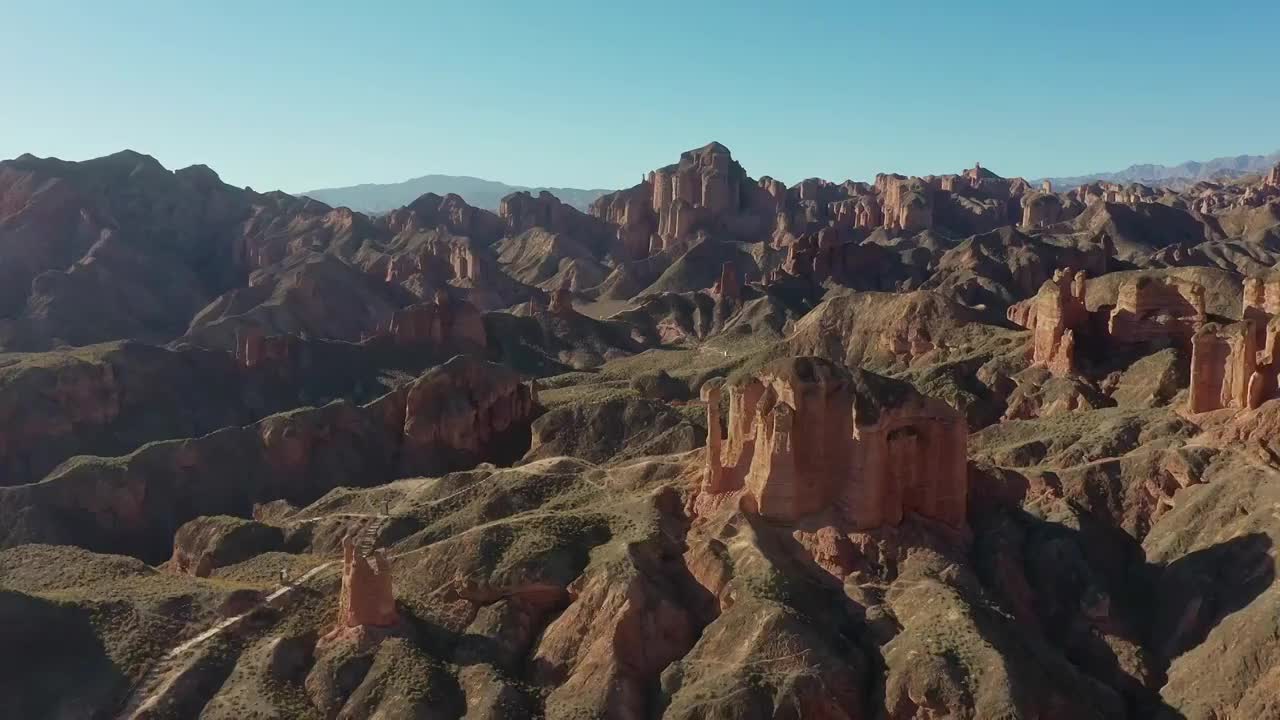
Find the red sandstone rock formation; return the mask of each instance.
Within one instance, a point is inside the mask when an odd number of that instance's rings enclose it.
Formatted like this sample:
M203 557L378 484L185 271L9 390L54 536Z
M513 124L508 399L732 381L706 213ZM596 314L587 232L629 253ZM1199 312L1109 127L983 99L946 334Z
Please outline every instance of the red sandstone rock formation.
M207 578L218 567L239 563L266 552L279 549L284 537L280 528L253 521L227 516L207 516L194 519L180 526L174 536L172 556L166 565L167 571Z
M395 604L391 567L382 550L374 550L368 557L358 553L355 540L350 534L342 540L343 554L343 568L338 621L335 632L341 632L349 628L370 627L382 628L394 626L400 621Z
M966 455L967 427L964 417L944 403L918 395L909 385L858 370L852 371L819 358L801 357L774 362L753 378L731 387L727 446L721 447L719 432L720 385L704 386L708 425L708 457L698 506L704 509L717 506L725 495L740 496L743 509L785 521L830 510L856 530L898 524L906 512L915 512L957 527L964 525L967 484Z
M658 233L662 238L665 247L684 239L695 225L721 215L736 213L741 207L741 184L746 175L733 160L729 150L721 144L713 142L702 148L683 153L679 163L652 172L648 179L653 191L652 206L658 217Z
M1129 344L1167 338L1173 339L1185 347L1199 328L1206 322L1204 287L1196 283L1173 278L1143 276L1125 283L1120 287L1115 306L1108 319L1108 334L1113 342Z
M642 259L652 253L653 239L657 229L657 220L652 207L653 190L650 181L646 180L632 188L603 196L595 201L590 208L591 215L616 226L617 252L624 260Z
M745 239L756 239L765 229L763 219L778 212L787 201L789 193L781 184L768 178L754 184L724 145L714 142L701 148L683 153L678 163L651 172L638 186L603 196L592 204L590 211L593 216L618 225L617 237L624 259L638 259L673 247L685 247L700 230L721 230Z
M1084 298L1085 280L1083 272L1073 272L1069 269L1056 271L1052 280L1046 281L1033 299L1011 306L1008 312L1009 320L1033 331L1032 363L1046 366L1054 375L1065 376L1075 372L1074 349L1076 334L1086 332L1090 321Z
M1231 407L1242 409L1250 406L1250 384L1255 383L1254 392L1260 394L1261 388L1255 379L1257 355L1252 322L1247 321L1223 327L1210 325L1200 329L1192 338L1192 358L1187 410L1194 413Z
M468 205L460 196L450 193L443 198L433 193L428 193L421 196L408 205L388 213L384 220L388 229L395 234L403 234L420 229L443 228L456 237L466 237L486 244L494 241L502 235L505 224L495 213Z
M1225 326L1209 325L1198 328L1191 341L1192 352L1188 412L1197 413L1226 408L1255 409L1264 401L1276 397L1278 389L1277 375L1280 370L1280 281L1274 277L1265 278L1247 278L1244 283L1242 309L1243 321Z
M1024 195L1022 199L1022 227L1026 229L1047 227L1061 221L1063 208L1059 197L1047 191L1039 193Z
M445 291L436 291L434 302L411 306L396 312L385 330L399 344L429 343L435 346L461 348L485 348L487 341L481 313L469 302L452 300Z
M602 235L608 230L598 219L583 213L575 208L562 202L553 193L543 190L536 197L526 190L505 196L500 202L498 214L506 224L508 234L513 235L538 227L557 233L572 235L584 242Z
M1075 373L1074 345L1085 337L1096 343L1111 345L1128 345L1152 342L1171 342L1184 348L1190 345L1192 337L1206 322L1204 290L1199 284L1175 278L1143 276L1125 282L1119 289L1116 303L1108 315L1105 334L1098 328L1098 314L1088 312L1084 301L1085 281L1083 272L1074 273L1069 269L1056 271L1053 280L1045 283L1035 298L1012 305L1007 312L1008 320L1033 331L1033 363L1047 366L1055 376Z
M528 444L528 424L540 412L531 390L512 370L468 356L458 356L415 381L405 391L402 408L392 407L389 422L402 422L401 471L405 475L417 472L438 472L440 467L466 467L484 457L513 460L523 454ZM518 431L524 433L518 442L509 435Z
M899 175L889 175L879 174L876 178L876 186L883 194L883 205L884 227L893 230L912 232L928 229L933 226L933 199L928 187L918 178L905 178Z
M1246 278L1244 282L1241 318L1254 323L1258 344L1263 345L1265 341L1263 334L1270 320L1280 314L1280 276L1263 279L1254 277Z

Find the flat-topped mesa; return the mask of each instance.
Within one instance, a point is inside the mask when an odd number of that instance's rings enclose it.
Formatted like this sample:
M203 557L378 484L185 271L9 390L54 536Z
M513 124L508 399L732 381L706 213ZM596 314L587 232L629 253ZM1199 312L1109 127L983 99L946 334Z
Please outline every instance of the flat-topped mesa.
M743 510L786 522L829 510L854 530L899 524L906 513L914 512L959 528L964 524L967 492L967 426L964 416L941 401L922 396L907 383L848 368L812 356L777 360L752 377L729 386L728 438L721 443L719 406L723 386L715 382L703 386L702 396L707 408L708 434L707 462L697 507L713 507L717 498L738 493Z
M725 146L713 141L704 147L684 152L677 163L652 171L637 186L603 196L591 205L590 215L617 226L618 254L627 259L637 259L685 244L701 231L723 232L734 237L753 239L767 229L767 221L787 203L790 194L781 183L764 178L757 184L750 179Z
M1033 331L1032 363L1047 367L1053 375L1063 376L1073 374L1076 370L1074 355L1076 335L1088 333L1090 317L1085 304L1085 275L1070 268L1056 270L1053 279L1045 282L1035 297L1010 307L1008 313L1009 320Z
M348 535L342 540L343 554L343 565L337 632L350 628L371 627L383 628L395 626L400 622L395 603L391 566L382 550L375 550L367 556L359 554L355 537Z
M733 262L725 262L722 266L721 274L712 287L712 294L717 300L721 300L728 304L735 305L741 303L741 286L736 267Z
M1142 276L1120 285L1115 306L1109 315L1107 329L1111 341L1122 344L1129 344L1168 339L1185 348L1193 336L1207 322L1204 288L1197 283L1172 277Z
M698 225L718 216L733 214L742 209L743 184L747 179L745 171L732 158L730 151L718 142L713 142L701 148L684 152L677 164L651 172L648 181L652 189L652 207L658 218L657 234L661 237L664 249L683 239Z
M1209 323L1198 329L1191 341L1192 351L1188 411L1194 413L1230 408L1239 410L1256 408L1263 402L1278 396L1277 377L1280 372L1280 276L1272 275L1265 278L1246 278L1243 290L1242 321L1224 326Z

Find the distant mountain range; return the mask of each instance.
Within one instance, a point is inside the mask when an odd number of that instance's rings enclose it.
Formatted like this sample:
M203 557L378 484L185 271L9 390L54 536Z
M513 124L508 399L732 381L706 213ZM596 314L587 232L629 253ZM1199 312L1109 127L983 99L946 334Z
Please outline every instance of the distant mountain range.
M503 197L514 192L529 191L535 194L543 190L549 191L563 202L585 211L592 201L612 190L513 186L500 182L467 176L427 175L397 183L381 184L364 184L346 187L319 189L296 194L312 198L335 207L344 206L360 212L381 213L406 205L426 193L434 193L442 196L452 193L459 195L470 205L495 211Z
M1178 189L1202 180L1221 179L1232 179L1247 175L1264 173L1280 160L1280 151L1267 155L1245 155L1217 158L1206 161L1191 161L1172 166L1149 164L1133 165L1123 170L1071 177L1047 178L1060 190L1091 182L1100 181L1122 183L1139 183L1156 186L1166 186Z
M549 191L562 201L584 211L595 199L613 190L519 186L475 177L432 174L395 183L358 185L343 187L318 189L296 194L315 199L332 206L345 206L361 212L381 213L406 205L426 193L434 193L442 196L452 193L459 195L470 205L496 211L502 197L514 192L529 191L535 194L544 190ZM1263 174L1280 160L1280 151L1267 155L1245 155L1217 158L1206 161L1190 161L1177 165L1137 164L1123 170L1068 177L1038 178L1035 183L1047 178L1060 190L1091 182L1138 183L1182 189L1202 180L1236 178L1252 174Z

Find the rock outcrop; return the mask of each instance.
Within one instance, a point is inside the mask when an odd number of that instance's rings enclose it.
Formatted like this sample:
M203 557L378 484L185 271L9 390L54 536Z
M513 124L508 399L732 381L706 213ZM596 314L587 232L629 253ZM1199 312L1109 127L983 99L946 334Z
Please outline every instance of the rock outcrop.
M1021 226L1026 229L1045 228L1058 222L1062 219L1063 209L1061 199L1050 191L1024 195L1022 201L1023 212Z
M1226 325L1208 324L1198 328L1191 341L1192 352L1188 412L1197 413L1226 408L1256 409L1263 401L1277 397L1280 362L1280 280L1273 275L1266 278L1247 278L1244 283L1241 322Z
M918 232L932 227L934 218L933 214L934 208L932 192L928 184L918 178L906 178L899 175L881 175L876 176L876 187L883 195L883 207L884 227L888 229L909 232Z
M708 453L699 506L713 506L727 495L740 496L742 509L786 522L828 511L855 530L898 524L906 513L914 512L957 527L964 525L967 486L966 455L967 426L963 416L942 402L921 396L910 385L859 370L851 370L819 358L801 357L777 361L750 378L729 387L728 437L722 448L719 413L720 387L704 386L708 428Z
M1206 322L1205 294L1203 287L1198 284L1171 277L1157 277L1143 276L1121 286L1116 303L1108 318L1108 334L1113 341L1123 344L1141 343L1156 340L1169 340L1185 348L1196 331Z
M1047 367L1054 375L1063 376L1077 373L1076 347L1083 342L1089 342L1098 353L1139 345L1156 346L1167 344L1187 350L1194 336L1207 322L1204 288L1200 284L1173 276L1142 275L1128 279L1120 285L1114 306L1088 311L1085 300L1085 273L1068 269L1055 271L1054 279L1045 283L1034 298L1012 305L1006 313L1010 321L1033 331L1032 363Z
M462 469L487 458L506 463L517 460L529 446L530 423L541 411L530 385L522 382L518 374L505 367L463 355L431 370L403 390L403 415L395 408L398 416L403 417L400 456L401 475L439 472L439 468Z
M1249 401L1251 396L1261 392L1260 377L1256 371L1257 355L1252 322L1247 321L1223 327L1212 325L1201 328L1192 338L1192 355L1188 409L1192 414L1229 407L1240 409L1257 406Z
M487 341L481 314L470 302L451 299L445 291L436 291L433 302L414 305L395 312L386 326L374 334L392 337L396 343L404 345L424 343L443 348L482 350L486 347Z
M629 189L602 196L591 207L591 215L618 225L617 238L623 259L640 259L660 252L687 247L699 232L722 233L731 238L754 239L767 231L767 221L777 211L778 203L788 195L782 184L762 179L759 184L752 183L742 166L733 159L728 148L715 141L703 147L684 152L677 163L650 172L642 183Z
M1056 271L1052 280L1046 281L1034 298L1010 307L1008 317L1010 321L1032 330L1032 363L1047 367L1054 375L1063 376L1075 373L1075 346L1077 333L1086 333L1091 319L1085 304L1085 278L1083 272L1073 272L1068 269Z
M343 560L342 581L339 602L338 622L334 632L338 633L355 628L385 628L397 625L399 620L395 602L391 565L382 549L375 549L367 554L361 552L354 537L348 534L342 540Z
M744 171L732 158L729 150L721 144L713 142L702 148L683 153L678 164L651 172L648 179L653 191L652 207L658 218L658 234L662 239L664 248L687 237L691 230L712 219L734 214L741 208L742 184L747 179Z
M582 212L570 205L564 203L552 193L544 190L535 196L527 191L515 192L501 199L498 214L506 224L506 235L510 237L538 228L557 234L567 236L591 251L593 255L602 253L607 237L615 232L609 222ZM625 224L625 218L621 218L619 225Z

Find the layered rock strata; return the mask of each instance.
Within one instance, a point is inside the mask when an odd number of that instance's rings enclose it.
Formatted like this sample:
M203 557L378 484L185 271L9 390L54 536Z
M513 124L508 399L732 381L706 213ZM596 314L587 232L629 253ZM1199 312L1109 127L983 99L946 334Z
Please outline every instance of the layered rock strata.
M898 524L906 513L915 513L958 527L964 525L967 488L966 459L967 426L963 416L942 402L920 395L907 384L811 356L778 360L753 377L729 386L728 437L721 440L720 398L723 387L714 383L705 384L702 395L707 407L708 449L699 505L709 508L728 495L738 495L743 510L790 523L806 516L829 511L854 530Z

